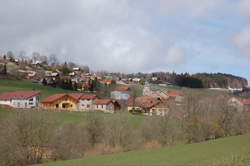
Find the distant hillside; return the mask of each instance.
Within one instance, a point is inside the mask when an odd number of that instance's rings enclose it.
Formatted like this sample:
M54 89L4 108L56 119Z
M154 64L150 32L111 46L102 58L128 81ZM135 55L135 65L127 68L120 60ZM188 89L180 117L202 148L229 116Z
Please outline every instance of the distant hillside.
M239 89L243 89L243 88L248 86L248 83L246 79L241 77L235 76L230 74L218 73L199 73L197 74L181 73L182 74L163 72L159 72L155 73L151 73L153 77L157 77L159 79L156 81L161 81L165 82L182 87L199 88L212 88ZM154 83L153 80L152 83Z
M192 76L193 77L200 80L201 81L204 88L226 88L239 89L243 89L243 88L248 86L248 81L244 78L228 74L217 73L215 74L199 73Z

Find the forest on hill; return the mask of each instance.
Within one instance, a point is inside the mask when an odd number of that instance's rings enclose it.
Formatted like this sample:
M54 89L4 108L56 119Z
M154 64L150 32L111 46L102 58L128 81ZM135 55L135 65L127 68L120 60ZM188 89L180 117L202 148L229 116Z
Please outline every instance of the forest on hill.
M198 88L221 88L230 89L228 88L235 89L243 89L243 88L248 86L248 81L244 78L237 76L235 76L230 74L218 73L199 73L195 74L183 73L179 74L173 73L167 73L160 72L156 73L152 73L153 76L158 78L158 80L165 81L169 83L183 87Z

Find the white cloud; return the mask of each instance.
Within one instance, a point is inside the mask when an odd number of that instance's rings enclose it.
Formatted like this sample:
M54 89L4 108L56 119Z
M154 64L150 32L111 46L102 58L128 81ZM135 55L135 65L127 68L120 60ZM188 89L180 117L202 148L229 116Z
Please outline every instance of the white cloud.
M238 5L238 9L244 14L249 14L250 12L250 1L248 0L241 0Z
M158 10L160 9L161 12L165 14L169 14L173 13L177 14L181 14L185 13L185 16L195 16L195 17L203 15L203 14L217 6L230 1L231 0L173 0L157 0L153 1L149 0L143 0L143 2L141 1L142 4L144 2L150 8L154 7Z
M189 16L198 16L229 0L154 0L87 0L25 0L21 2L20 0L9 0L1 2L0 11L0 46L6 50L14 50L18 51L23 50L29 53L36 51L47 54L54 53L58 54L62 60L72 60L79 63L88 64L92 68L99 70L103 69L117 71L140 71L151 70L154 68L160 68L160 66L175 65L183 62L185 58L185 52L180 45L174 44L164 35L164 37L154 32L151 26L153 19L151 13L161 10L163 14L177 13Z
M182 63L185 59L185 53L183 48L177 45L170 45L167 51L166 59L165 59L167 64L171 66L174 65Z
M245 27L242 31L235 35L233 39L233 42L236 47L238 51L238 54L245 57L250 57L250 25L246 27Z

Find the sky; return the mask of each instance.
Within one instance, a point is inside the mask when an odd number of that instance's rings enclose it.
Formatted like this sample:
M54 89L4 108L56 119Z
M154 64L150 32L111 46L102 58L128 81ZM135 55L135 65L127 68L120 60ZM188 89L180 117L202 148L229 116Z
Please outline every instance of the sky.
M152 0L34 0L0 0L0 53L2 54L10 50L17 54L23 50L28 56L34 52L38 52L43 55L56 54L61 61L72 61L79 64L87 65L93 70L98 71L102 70L116 72L153 72L157 71L176 72L188 72L192 73L205 72L211 73L216 72L228 73L247 78L250 82L250 0Z

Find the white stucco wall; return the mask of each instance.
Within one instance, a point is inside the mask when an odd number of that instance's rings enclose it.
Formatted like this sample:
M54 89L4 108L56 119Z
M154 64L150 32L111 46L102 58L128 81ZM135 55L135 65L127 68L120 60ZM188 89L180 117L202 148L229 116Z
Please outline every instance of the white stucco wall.
M93 104L92 104L94 100L80 99L82 100L79 100L78 106L79 110L83 111L87 111L94 110L94 108Z
M109 105L94 105L94 109L97 110L98 110L109 113L114 113L114 105L111 103L107 104Z
M11 104L10 100L0 100L0 105L10 105Z
M129 92L122 92L118 91L115 91L111 92L111 97L112 99L121 100L128 100L130 97Z
M33 97L32 97L28 99L23 100L19 99L15 99L6 101L0 101L0 104L3 104L8 105L15 108L34 108L38 107L40 99L40 97L39 96L35 96Z

